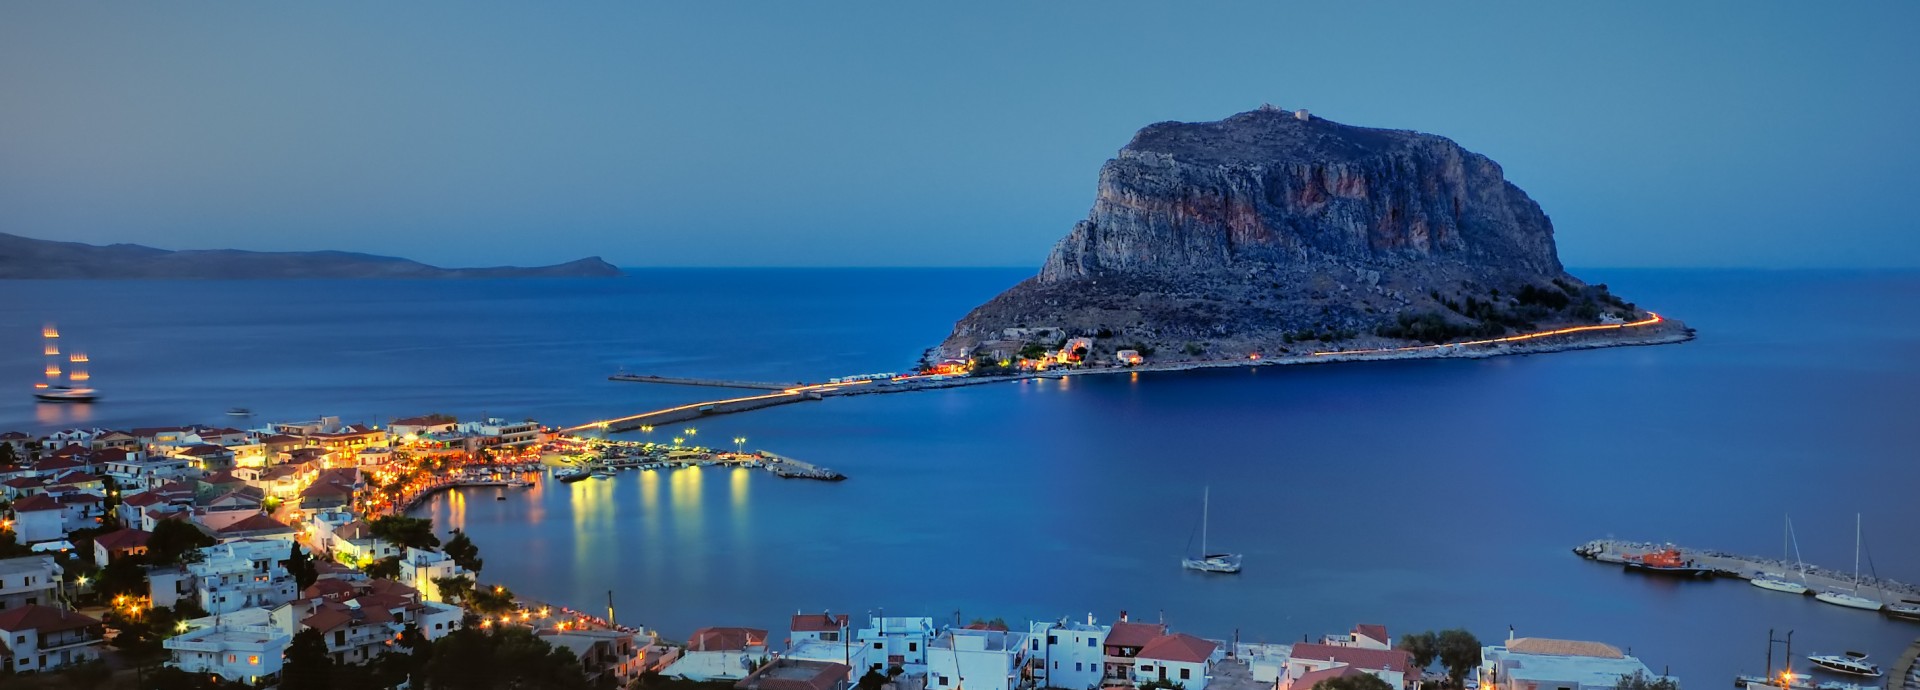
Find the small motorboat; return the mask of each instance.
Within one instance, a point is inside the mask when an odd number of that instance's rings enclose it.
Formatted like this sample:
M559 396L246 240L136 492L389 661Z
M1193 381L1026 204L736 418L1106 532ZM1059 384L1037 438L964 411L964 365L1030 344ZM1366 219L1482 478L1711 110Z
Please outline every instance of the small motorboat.
M610 479L616 477L612 470L600 469L590 473L592 477L600 479Z
M1886 615L1892 618L1913 621L1920 621L1920 601L1904 600L1898 603L1887 603L1883 611Z
M241 407L233 407L226 411L226 414L230 416L241 417L248 417L253 415L253 411L247 408Z
M578 468L570 468L557 471L554 475L556 479L564 483L570 483L585 480L591 476L587 470Z
M1880 667L1867 661L1867 654L1855 651L1848 651L1843 655L1812 655L1806 658L1820 668L1835 672L1866 677L1877 678L1883 676Z
M37 387L34 392L34 397L41 402L64 403L83 403L95 401L98 397L97 391L92 388L67 386L63 385L51 385L43 387Z

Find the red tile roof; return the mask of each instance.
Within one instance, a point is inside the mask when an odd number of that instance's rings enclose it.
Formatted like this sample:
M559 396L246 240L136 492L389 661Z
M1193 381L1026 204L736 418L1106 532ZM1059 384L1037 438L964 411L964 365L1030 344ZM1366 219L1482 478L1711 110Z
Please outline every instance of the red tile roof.
M1366 670L1389 670L1404 673L1411 667L1410 655L1404 650L1378 650L1336 646L1313 643L1300 643L1294 645L1291 656L1296 659L1338 662Z
M706 627L695 631L687 646L687 651L742 651L751 646L765 646L767 631L760 629L733 627Z
M85 467L86 463L79 462L66 457L55 457L41 460L33 465L34 470L40 472L52 472L62 470L67 470Z
M1356 636L1363 636L1386 644L1391 645L1392 641L1385 626L1374 624L1357 624L1353 631Z
M1165 634L1165 627L1159 624L1155 624L1125 621L1119 621L1113 625L1106 638L1105 645L1109 646L1132 647L1143 647L1148 643Z
M37 494L16 500L13 504L13 509L16 513L52 510L57 510L61 508L59 502L43 494Z
M45 481L35 477L16 477L0 483L2 485L16 489L35 488L45 486Z
M196 444L179 451L180 454L202 458L215 456L230 453L228 449L222 446L207 444Z
M28 630L36 630L43 634L83 628L100 625L100 621L84 615L49 606L30 604L21 607L0 610L0 631L17 632Z
M301 596L308 599L315 598L340 599L346 598L356 592L351 583L341 579L330 578L317 580L311 585L301 592Z
M1311 690L1321 682L1338 678L1360 675L1364 675L1364 672L1351 666L1337 666L1335 667L1308 672L1291 682L1291 687L1295 690Z
M836 631L847 627L849 620L847 614L833 615L825 613L817 614L796 614L791 617L790 630L794 632L821 632Z
M140 529L127 528L104 534L95 537L94 542L110 551L115 551L146 547L152 534Z
M74 484L101 481L100 477L81 471L74 471L58 477L53 483L56 484Z
M1219 647L1216 643L1183 633L1159 636L1146 644L1137 655L1137 658L1190 663L1205 663Z
M295 530L263 514L248 517L231 524L219 530L218 533L225 535L249 532L290 533Z

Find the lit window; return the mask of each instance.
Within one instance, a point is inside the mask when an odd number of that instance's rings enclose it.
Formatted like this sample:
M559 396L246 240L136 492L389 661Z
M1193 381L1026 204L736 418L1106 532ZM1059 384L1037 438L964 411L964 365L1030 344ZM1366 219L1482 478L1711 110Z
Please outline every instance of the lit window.
M253 655L249 657L249 665L258 665L259 661L259 657L257 655Z

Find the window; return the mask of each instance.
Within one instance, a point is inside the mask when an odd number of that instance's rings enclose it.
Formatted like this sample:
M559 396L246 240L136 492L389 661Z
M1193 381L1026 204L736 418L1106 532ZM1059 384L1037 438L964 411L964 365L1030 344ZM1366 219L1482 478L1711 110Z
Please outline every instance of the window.
M917 642L908 642L908 652L917 652Z
M879 650L883 648L883 643L877 641L873 643L873 649Z
M824 641L839 641L839 632L827 632L821 634L821 639Z
M1151 664L1144 664L1139 667L1142 672L1150 672L1154 669Z
M1040 642L1037 638L1031 641L1031 649L1036 651L1040 649Z
M229 654L227 660L228 663L233 663L237 661L237 655Z
M1096 639L1089 637L1086 641L1088 648L1094 648L1096 645Z
M253 665L259 665L259 657L256 655L250 655L248 664ZM1185 673L1183 670L1183 678L1185 677Z
M947 676L943 675L938 675L938 686L945 687L949 685L949 680Z
M1190 669L1182 668L1184 669L1180 669L1179 676L1182 680L1190 679Z
M1077 672L1082 671L1082 662L1076 662L1074 670Z
M1058 644L1057 636L1053 635L1048 635L1046 640L1048 645L1052 646Z

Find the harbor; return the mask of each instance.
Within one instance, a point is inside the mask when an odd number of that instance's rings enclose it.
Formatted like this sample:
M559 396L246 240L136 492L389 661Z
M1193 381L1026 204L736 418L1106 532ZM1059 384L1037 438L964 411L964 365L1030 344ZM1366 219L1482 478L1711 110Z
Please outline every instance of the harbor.
M1768 590L1820 598L1825 601L1834 594L1850 594L1828 603L1880 613L1894 619L1920 622L1920 587L1867 573L1855 573L1778 558L1770 558L1657 543L1604 539L1596 539L1575 547L1572 552L1582 558L1660 577L1740 579L1754 584L1756 591Z
M563 482L611 478L618 472L637 470L645 471L702 467L732 467L765 470L778 477L834 481L846 480L846 476L832 469L762 450L749 452L740 447L732 452L682 444L678 437L672 445L649 442L574 436L561 436L545 444L540 453L541 464L553 469L553 478ZM743 445L745 439L735 439Z

